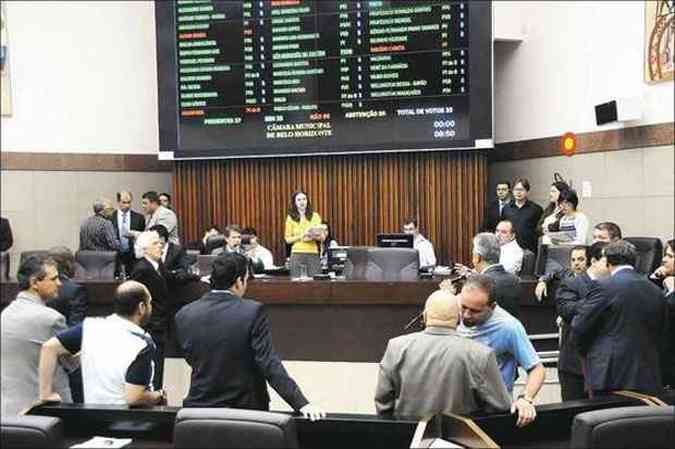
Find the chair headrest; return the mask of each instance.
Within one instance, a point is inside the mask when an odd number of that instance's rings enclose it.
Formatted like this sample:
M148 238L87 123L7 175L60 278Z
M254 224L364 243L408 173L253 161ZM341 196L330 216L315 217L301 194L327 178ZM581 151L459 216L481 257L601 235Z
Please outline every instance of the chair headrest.
M174 446L178 448L185 447L259 447L270 448L297 447L297 433L293 419L290 415L258 411L222 408L184 408L177 413L174 429Z

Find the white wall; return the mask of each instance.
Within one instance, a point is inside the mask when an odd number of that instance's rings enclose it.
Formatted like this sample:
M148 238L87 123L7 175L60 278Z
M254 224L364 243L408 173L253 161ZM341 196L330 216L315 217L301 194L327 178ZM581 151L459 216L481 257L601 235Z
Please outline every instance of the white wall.
M9 36L13 115L2 118L1 151L110 153L155 153L158 149L158 126L154 6L151 1L7 1L6 6Z
M643 119L624 125L633 126L669 122L674 120L673 81L649 85L643 80L644 12L644 1L547 1L500 2L495 7L495 29L509 29L502 22L522 21L522 26L510 26L527 34L525 39L521 44L495 43L495 125L496 143L562 135L566 130L578 133L624 127L619 122L598 127L595 123L594 106L617 97L638 96L644 98Z

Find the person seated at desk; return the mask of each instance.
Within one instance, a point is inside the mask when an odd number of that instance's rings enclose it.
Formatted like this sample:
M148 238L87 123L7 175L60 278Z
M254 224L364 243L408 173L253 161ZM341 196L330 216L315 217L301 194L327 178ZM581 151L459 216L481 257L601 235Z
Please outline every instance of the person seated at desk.
M241 245L245 255L249 257L254 265L254 267L260 267L263 269L256 268L256 272L274 268L274 261L272 253L266 248L260 244L258 238L256 230L250 226L241 231Z
M602 222L595 225L592 234L592 244L599 241L606 242L614 242L622 239L622 232L620 227L616 223L610 222Z
M321 265L325 267L328 265L328 249L338 246L338 242L334 237L329 223L325 220L321 222L323 227L322 231L323 235L323 240L319 242L320 248L320 255Z
M191 380L189 392L183 403L184 407L226 407L259 410L269 410L268 382L290 406L312 420L325 417L325 413L309 403L296 383L288 374L273 348L269 323L262 304L243 298L248 285L250 260L241 254L229 253L219 257L214 261L210 280L213 289L201 298L183 307L176 315L175 319L178 341L187 362L192 368Z
M165 402L166 397L163 391L152 391L152 379L154 371L153 356L155 346L151 337L141 327L149 318L152 312L152 298L147 288L141 283L134 281L126 281L117 288L114 298L114 313L105 318L95 317L87 318L80 324L57 334L42 345L39 368L40 400L61 402L62 398L59 394L53 391L53 380L58 358L65 355L80 353L84 391L84 402L90 404L153 405Z
M495 233L499 239L501 247L500 256L500 263L504 268L505 271L514 275L518 275L521 270L524 253L522 248L518 245L515 234L513 224L508 220L502 220L497 224Z
M202 238L200 248L200 253L205 255L209 255L213 249L213 245L208 241L213 238L224 237L223 233L220 231L220 227L216 224L212 224L205 232Z
M419 254L419 262L420 270L425 269L433 269L437 262L433 246L433 244L420 233L418 227L417 220L413 218L409 218L404 221L402 229L403 233L413 235L413 248L418 250Z
M517 367L521 366L528 372L524 393L520 394L512 406L512 413L515 408L519 411L519 424L525 425L534 420L536 415L534 400L545 380L545 370L521 322L499 306L496 301L494 281L488 275L473 275L468 277L459 296L461 307L461 321L457 332L462 336L484 344L495 351L502 378L508 390L512 392L517 373Z
M214 249L211 253L211 255L220 255L226 253L242 253L241 244L241 229L239 225L235 224L230 224L225 227L224 232L225 241L224 242L224 246L219 248Z
M375 397L375 405L378 414L393 413L397 415L422 417L439 413L468 414L484 409L488 411L499 411L508 410L511 404L511 398L501 378L494 352L486 346L461 337L456 332L459 316L458 299L447 290L438 290L430 295L426 302L423 315L426 330L397 337L389 341L380 365Z

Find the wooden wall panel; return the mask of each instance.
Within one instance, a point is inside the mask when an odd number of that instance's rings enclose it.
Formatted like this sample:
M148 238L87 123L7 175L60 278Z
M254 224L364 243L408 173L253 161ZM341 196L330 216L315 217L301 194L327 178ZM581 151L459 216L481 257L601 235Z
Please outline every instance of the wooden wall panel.
M185 241L198 240L209 225L213 223L223 226L229 223L255 226L263 244L273 252L277 263L283 262L284 246L283 235L286 212L292 192L300 188L307 191L316 211L330 223L334 234L341 245L374 245L377 232L399 232L404 216L417 216L423 233L433 242L440 263L447 264L451 261L469 262L471 241L482 217L487 179L487 155L483 152L430 152L274 159L253 159L176 162L174 168L174 204L180 220L182 236Z

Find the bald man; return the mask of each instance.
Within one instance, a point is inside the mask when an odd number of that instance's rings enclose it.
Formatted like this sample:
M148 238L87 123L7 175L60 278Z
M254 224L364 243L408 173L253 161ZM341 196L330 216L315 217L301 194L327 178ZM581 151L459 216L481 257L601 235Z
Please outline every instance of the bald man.
M393 413L397 415L421 417L442 413L468 414L482 409L488 411L505 411L511 407L511 398L502 380L494 353L486 346L461 337L456 333L459 317L458 298L446 290L438 290L427 298L423 315L426 330L405 335L389 340L386 351L381 362L375 398L377 414Z
M52 388L54 372L58 357L80 353L81 360L85 403L96 404L139 405L152 405L165 403L166 397L163 391L153 391L152 384L154 371L153 358L155 346L151 338L142 327L148 320L152 312L152 296L144 285L135 281L128 281L119 285L114 296L114 313L106 317L91 317L71 328L59 333L42 345L39 367L40 400L58 401L62 399Z

